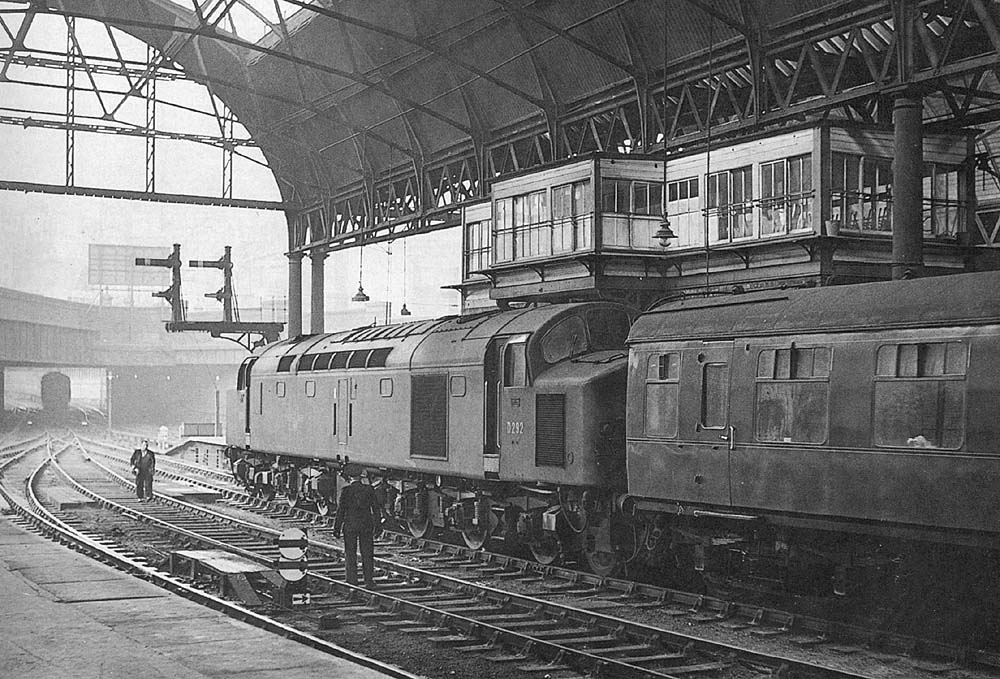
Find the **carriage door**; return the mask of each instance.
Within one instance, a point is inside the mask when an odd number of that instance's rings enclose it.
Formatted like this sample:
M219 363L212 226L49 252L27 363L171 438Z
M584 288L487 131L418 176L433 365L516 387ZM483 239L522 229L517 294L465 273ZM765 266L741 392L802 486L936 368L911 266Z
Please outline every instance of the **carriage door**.
M699 442L695 454L687 459L688 465L679 478L682 494L689 500L729 505L730 501L730 458L735 432L731 422L730 401L732 349L732 342L707 343L688 350L688 369L693 372L698 389L690 394L692 403L688 404L694 419L694 439ZM685 380L689 385L693 380Z
M337 440L338 445L346 446L353 426L353 414L350 400L349 379L338 379L334 396L333 415L333 427Z

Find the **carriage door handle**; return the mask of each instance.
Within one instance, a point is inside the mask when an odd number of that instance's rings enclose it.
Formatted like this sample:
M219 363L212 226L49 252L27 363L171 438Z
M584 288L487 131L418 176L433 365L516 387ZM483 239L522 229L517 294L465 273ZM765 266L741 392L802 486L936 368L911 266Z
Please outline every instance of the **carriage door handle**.
M720 435L720 439L723 440L728 441L729 445L729 450L733 450L735 445L735 427L729 424L727 433Z

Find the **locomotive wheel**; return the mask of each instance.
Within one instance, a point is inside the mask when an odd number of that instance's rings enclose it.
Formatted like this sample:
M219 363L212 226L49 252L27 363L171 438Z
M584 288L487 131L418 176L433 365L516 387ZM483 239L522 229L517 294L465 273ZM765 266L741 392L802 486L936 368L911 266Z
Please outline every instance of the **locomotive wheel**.
M495 515L492 511L488 513L489 518L487 525L474 526L471 522L467 522L461 529L462 538L469 549L478 550L482 548L489 540L499 522Z
M604 577L610 577L618 571L622 564L620 559L616 554L603 551L595 551L583 550L583 554L590 571L599 576Z
M321 496L317 496L315 500L315 504L317 513L321 516L326 516L330 514L331 504L327 498Z
M276 494L276 490L274 486L269 484L260 484L255 487L254 495L264 501L269 502L273 500Z
M426 516L421 519L411 518L406 519L407 527L413 537L419 539L429 537L433 529L433 526L430 517Z
M556 536L545 535L539 538L530 540L528 544L530 551L537 562L543 565L550 565L556 562L561 553L561 543Z

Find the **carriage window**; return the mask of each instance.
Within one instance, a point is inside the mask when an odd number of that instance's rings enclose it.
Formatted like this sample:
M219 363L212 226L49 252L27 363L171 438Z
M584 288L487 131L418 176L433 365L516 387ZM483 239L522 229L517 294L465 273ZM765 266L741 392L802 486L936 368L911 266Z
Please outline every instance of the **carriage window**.
M647 367L645 402L645 431L648 436L673 437L677 435L678 419L679 387L678 381L679 373L679 353L667 353L649 356Z
M316 384L314 380L307 380L305 383L305 393L306 397L310 398L315 397L316 391Z
M722 428L726 426L727 422L729 377L727 363L705 363L703 367L701 423L702 428Z
M758 355L755 434L757 440L774 442L821 443L827 439L829 421L828 416L829 382L831 352L828 347L792 347L785 349L764 349Z
M276 396L280 398L285 397L285 382L281 381L277 381L275 386Z
M504 350L504 387L526 386L527 382L526 369L525 342L508 343Z
M547 332L541 341L541 352L544 360L548 363L553 364L570 357L582 354L587 351L587 341L586 328L583 320L577 316L571 316L558 323Z
M880 346L877 354L874 408L874 441L876 445L918 448L959 449L963 444L965 423L965 377L968 355L967 346L960 342L939 342Z

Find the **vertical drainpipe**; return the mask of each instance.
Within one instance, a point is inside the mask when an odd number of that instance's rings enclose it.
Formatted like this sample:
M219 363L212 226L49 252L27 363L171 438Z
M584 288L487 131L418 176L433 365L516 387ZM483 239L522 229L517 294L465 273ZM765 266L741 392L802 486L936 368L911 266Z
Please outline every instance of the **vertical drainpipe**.
M288 292L288 316L287 333L289 338L302 334L302 268L303 252L292 252L287 255L289 263Z
M893 280L918 277L923 274L922 189L923 164L922 147L922 97L914 92L904 92L895 98L893 113L894 138L892 225L892 252L891 271Z
M311 266L311 305L310 310L311 314L310 333L319 334L324 332L324 318L325 314L324 303L324 261L328 254L321 249L315 249L310 252Z

